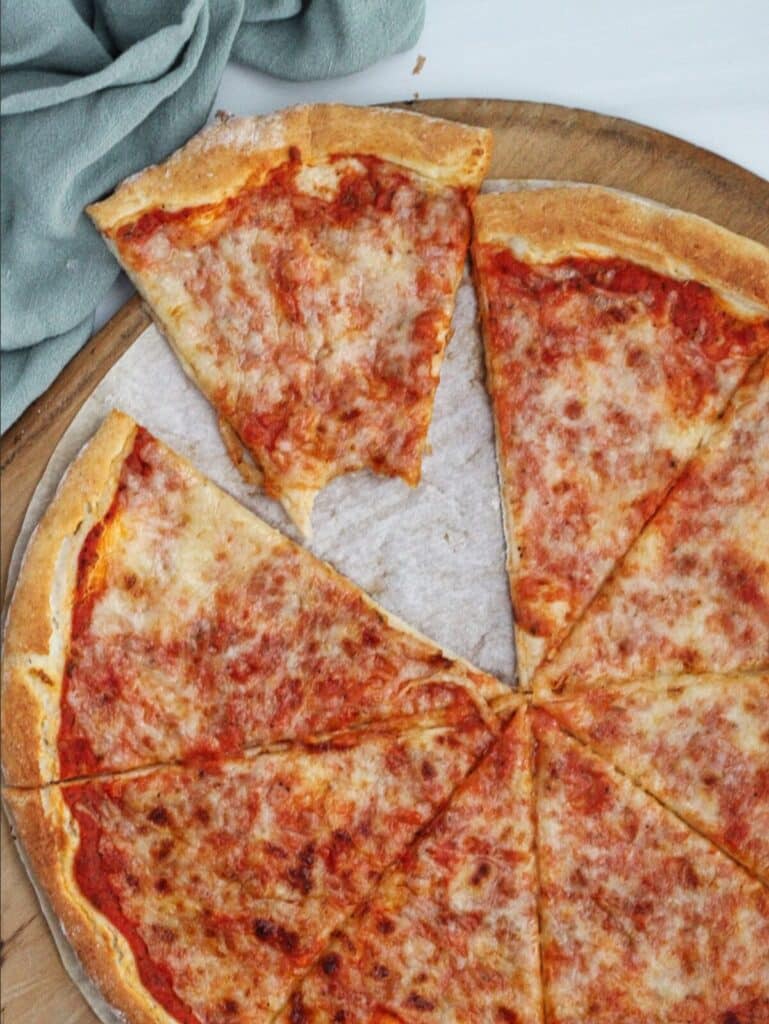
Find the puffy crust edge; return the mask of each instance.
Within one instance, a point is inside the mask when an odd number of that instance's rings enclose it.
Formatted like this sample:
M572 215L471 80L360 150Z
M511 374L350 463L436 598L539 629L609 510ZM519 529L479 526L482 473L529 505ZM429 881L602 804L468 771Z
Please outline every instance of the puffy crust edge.
M79 895L73 872L73 865L78 843L76 826L58 786L35 791L8 789L4 791L5 804L14 830L21 843L30 867L42 888L52 910L85 972L93 980L108 1003L126 1015L133 1024L173 1024L173 1019L152 997L141 982L133 953L126 939L101 914Z
M21 786L41 785L56 777L58 761L55 745L59 722L66 639L68 635L73 586L80 546L90 527L104 514L111 500L123 456L136 431L136 425L127 415L113 411L67 470L52 501L31 538L23 560L9 610L4 640L0 710L2 721L2 766L7 783Z
M664 206L638 196L596 186L576 184L556 187L526 186L516 191L481 195L474 199L475 245L491 243L509 244L524 258L549 261L580 253L615 254L638 262L675 277L692 278L738 300L769 308L769 250L758 242L732 232L701 217Z
M491 156L492 138L491 131L400 110L330 104L292 107L268 116L236 117L220 116L218 120L206 127L162 164L152 166L123 182L111 197L87 207L87 211L101 232L112 230L150 208L176 209L219 201L238 191L248 179L261 181L271 170L287 160L291 149L297 148L306 162L319 162L329 155L342 153L374 155L406 167L441 184L478 188L487 170Z

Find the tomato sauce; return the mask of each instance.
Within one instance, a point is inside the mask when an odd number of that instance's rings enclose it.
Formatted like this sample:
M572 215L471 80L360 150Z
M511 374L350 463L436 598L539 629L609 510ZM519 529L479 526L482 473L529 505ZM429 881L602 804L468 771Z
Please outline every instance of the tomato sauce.
M74 863L75 878L83 894L115 927L124 937L131 948L142 983L157 1002L181 1024L200 1024L200 1020L175 992L172 973L167 966L152 959L135 922L126 916L109 880L110 871L121 870L123 865L109 862L109 856L100 850L103 832L88 804L97 799L82 786L71 786L62 789L63 795L77 823L79 832L79 844Z

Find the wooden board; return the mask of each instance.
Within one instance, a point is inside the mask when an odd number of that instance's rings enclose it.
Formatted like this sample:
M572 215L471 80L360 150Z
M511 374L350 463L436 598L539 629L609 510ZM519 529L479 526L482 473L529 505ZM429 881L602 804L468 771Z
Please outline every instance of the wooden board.
M462 99L414 102L405 106L424 113L486 126L495 130L495 149L490 176L585 181L624 189L701 215L769 246L769 183L717 156L667 135L623 120L551 105L495 100ZM50 389L4 434L0 447L2 478L2 587L4 592L9 559L28 502L56 443L97 383L150 322L135 297L71 362ZM42 1020L82 1024L94 1024L96 1019L65 974L31 888L11 843L7 822L2 823L2 999L4 1024L35 1024Z

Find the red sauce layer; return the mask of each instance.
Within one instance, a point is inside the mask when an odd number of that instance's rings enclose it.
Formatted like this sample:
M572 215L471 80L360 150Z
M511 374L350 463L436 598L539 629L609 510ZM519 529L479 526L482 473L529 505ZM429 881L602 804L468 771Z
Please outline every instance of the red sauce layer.
M131 450L123 464L113 500L103 519L93 525L84 541L78 557L78 565L73 600L70 636L70 654L65 665L60 703L60 724L58 738L60 778L70 778L98 772L101 767L88 737L79 729L77 719L69 699L69 690L72 677L77 671L76 657L77 643L88 634L94 605L106 588L106 571L103 558L107 545L111 525L117 523L123 503L129 477L147 477L153 469L143 457L144 450L155 442L151 434L139 426ZM114 678L107 689L115 693L120 690L120 681Z
M622 259L567 258L554 263L532 264L517 259L508 248L482 244L475 249L476 269L488 304L486 343L507 500L512 502L522 544L522 559L511 588L517 621L524 629L554 645L583 610L603 578L664 499L682 466L661 424L703 431L719 412L753 360L769 348L769 319L737 315L718 294L696 281L681 281ZM625 510L613 533L601 533L607 507L624 502ZM596 403L584 391L593 378L607 382ZM606 367L621 366L622 383L614 395Z
M173 976L167 966L152 959L135 921L126 916L109 880L110 872L123 869L121 864L111 863L107 845L102 843L103 831L97 820L98 808L94 803L97 799L85 786L70 786L62 789L62 793L78 825L79 843L74 865L75 878L83 894L122 934L132 950L142 983L157 1002L181 1024L200 1024L199 1019L177 995L173 986Z

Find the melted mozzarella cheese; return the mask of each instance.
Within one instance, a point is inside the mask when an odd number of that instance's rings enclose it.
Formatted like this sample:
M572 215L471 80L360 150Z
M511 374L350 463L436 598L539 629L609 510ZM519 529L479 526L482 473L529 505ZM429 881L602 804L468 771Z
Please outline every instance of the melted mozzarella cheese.
M764 360L736 394L728 416L690 465L552 662L543 666L533 685L540 698L567 693L615 681L646 677L659 673L754 670L769 666L769 432L769 364Z
M345 924L293 997L279 1021L309 1020L324 1024L342 1020L391 1021L524 1021L534 1024L542 1020L534 861L528 723L521 710L495 747L454 796L450 805L380 885L358 914Z
M440 363L469 236L469 217L464 196L457 190L439 190L414 174L386 164L352 158L293 168L291 182L244 192L217 211L190 211L188 225L172 218L145 234L124 226L116 238L117 251L155 311L184 362L221 416L230 423L262 469L267 492L279 497L295 490L317 490L337 474L367 467L417 483Z
M566 728L612 762L695 827L769 882L769 674L736 676L681 676L586 693L573 699L549 704L549 712Z
M623 264L657 291L613 291L616 274L593 262L549 266L505 261L508 250L478 245L476 259L510 546L511 586L521 658L518 671L527 685L536 666L557 648L660 501L721 411L755 355L769 347L769 321L743 320L722 309L718 299L697 285L680 286L641 268ZM702 310L698 328L692 328L690 305Z
M564 1024L620 1024L627 1021L686 1021L725 1020L741 1007L764 1006L769 988L769 969L764 952L769 944L769 893L758 881L600 759L563 734L548 715L536 711L535 730L537 745L536 792L537 842L541 892L542 953L546 1017Z
M123 470L114 509L100 538L96 565L81 575L73 622L79 623L71 640L64 701L72 717L59 742L65 778L95 770L113 770L184 759L197 753L224 753L252 744L312 735L386 717L452 709L461 715L472 711L485 686L502 693L502 685L442 656L434 646L388 624L357 589L307 553L271 531L145 433ZM92 749L93 763L82 763L82 743Z

